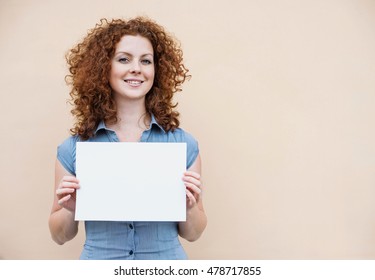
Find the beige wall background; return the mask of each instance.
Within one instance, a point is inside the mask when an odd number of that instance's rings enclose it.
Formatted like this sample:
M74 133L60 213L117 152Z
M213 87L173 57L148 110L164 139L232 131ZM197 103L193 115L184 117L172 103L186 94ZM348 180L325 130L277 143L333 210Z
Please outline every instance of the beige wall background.
M57 145L67 137L72 121L67 103L68 90L63 79L67 71L63 54L76 43L103 17L112 18L148 15L163 25L182 42L186 63L193 76L178 96L182 126L199 140L202 158L205 189L204 198L209 224L200 240L193 243L183 242L191 259L375 259L375 51L375 2L371 0L263 0L201 1L145 0L133 1L127 0L93 1L1 0L0 5L0 50L1 146L0 255L1 259L78 259L84 240L84 227L74 240L62 246L56 245L50 238L47 222L53 197L54 165Z

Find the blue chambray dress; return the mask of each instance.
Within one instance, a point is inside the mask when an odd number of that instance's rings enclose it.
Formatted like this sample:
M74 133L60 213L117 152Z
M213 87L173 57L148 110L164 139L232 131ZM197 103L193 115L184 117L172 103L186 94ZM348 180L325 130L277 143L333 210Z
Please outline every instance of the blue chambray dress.
M122 222L114 221L85 221L85 226L86 238L83 250L79 259L131 259L135 260L150 259L157 259L161 260L172 259L176 260L187 259L187 255L180 243L178 236L178 222L142 222L126 221ZM183 142L187 143L187 161L186 165L187 169L193 164L199 152L197 141L190 134L179 128L174 131L166 132L156 121L152 114L151 124L149 129L144 131L141 137L141 142ZM78 136L71 136L60 145L57 150L57 157L66 170L75 176L75 164L76 142L81 141ZM115 132L105 127L104 121L98 125L94 136L86 141L97 142L119 142Z

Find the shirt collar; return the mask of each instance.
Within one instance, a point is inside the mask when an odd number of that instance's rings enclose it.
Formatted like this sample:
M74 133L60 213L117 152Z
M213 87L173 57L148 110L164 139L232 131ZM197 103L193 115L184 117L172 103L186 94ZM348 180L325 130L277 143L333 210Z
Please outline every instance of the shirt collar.
M100 122L95 131L95 135L99 130L103 129L107 129L103 120L101 121Z
M151 128L156 125L157 126L165 133L166 133L164 129L156 120L154 116L155 115L151 113L151 117L150 128Z
M151 114L150 130L153 126L156 126L160 128L164 133L166 133L162 126L157 122L154 116L154 114ZM100 130L102 129L109 130L105 125L104 121L102 120L97 127L95 131L95 134Z

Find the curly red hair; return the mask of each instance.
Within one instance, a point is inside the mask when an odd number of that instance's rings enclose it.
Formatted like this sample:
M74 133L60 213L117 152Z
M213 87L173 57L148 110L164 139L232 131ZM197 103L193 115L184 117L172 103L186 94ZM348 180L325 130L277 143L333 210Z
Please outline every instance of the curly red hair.
M167 33L162 26L145 17L137 17L129 20L114 19L110 21L103 19L90 31L83 41L70 50L66 57L70 74L66 76L66 82L72 86L70 93L71 102L74 107L71 111L76 120L75 124L71 131L73 135L78 135L84 140L92 137L100 121L104 121L109 124L117 123L117 112L116 105L112 96L112 90L109 84L109 74L111 67L111 62L117 44L124 35L140 35L148 39L153 45L155 66L155 78L151 90L147 93L145 102L147 112L154 114L157 121L166 131L173 130L179 126L179 114L175 109L178 103L173 103L173 94L181 90L181 86L189 76L188 70L183 63L183 54L179 44L174 37Z

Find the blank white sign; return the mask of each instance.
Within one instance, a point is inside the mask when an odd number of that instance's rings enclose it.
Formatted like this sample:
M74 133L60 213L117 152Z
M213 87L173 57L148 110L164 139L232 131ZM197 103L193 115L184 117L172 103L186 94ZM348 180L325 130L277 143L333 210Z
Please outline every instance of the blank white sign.
M80 182L81 188L77 190L75 220L130 221L186 221L186 195L185 188L182 178L186 168L186 143L149 143L99 142L77 142L76 151L76 175Z

